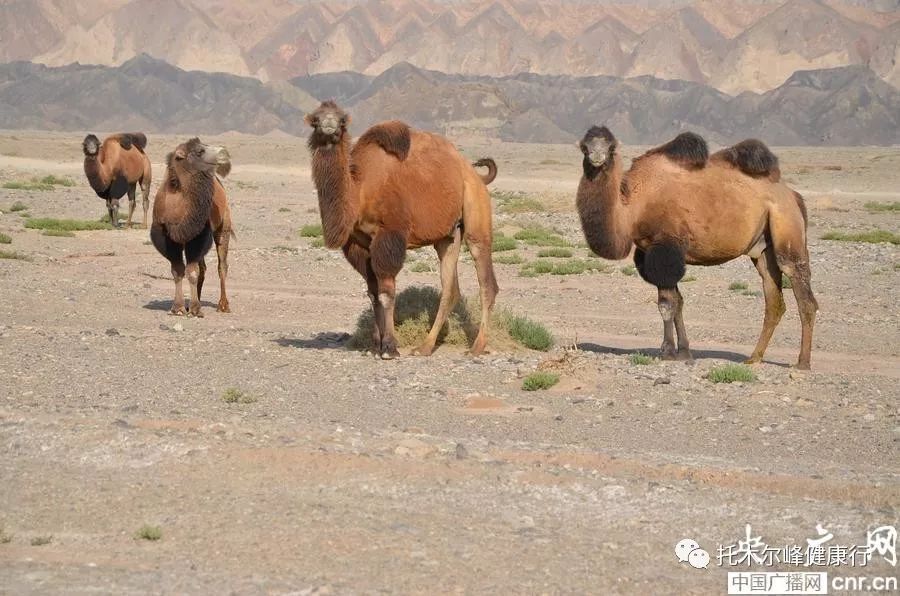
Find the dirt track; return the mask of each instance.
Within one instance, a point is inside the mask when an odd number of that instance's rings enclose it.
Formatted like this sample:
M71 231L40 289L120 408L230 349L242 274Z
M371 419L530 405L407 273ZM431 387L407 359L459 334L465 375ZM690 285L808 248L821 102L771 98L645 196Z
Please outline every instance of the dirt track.
M869 213L862 204L900 200L900 152L895 149L779 150L785 175L808 199L814 287L820 306L810 374L791 373L799 345L799 322L792 297L756 383L717 386L702 378L712 366L747 357L762 325L762 298L728 290L730 282L745 281L756 291L760 282L748 260L688 271L697 280L684 285L686 321L697 363L630 364L628 354L658 348L661 326L652 287L619 271L571 276L518 277L519 265L499 265L500 305L543 322L555 333L558 347L550 353L504 352L473 359L453 347L440 347L433 357L384 362L342 347L340 339L367 306L364 285L339 254L311 247L296 230L318 220L303 140L222 136L236 163L228 187L237 229L228 281L233 314L216 314L217 280L211 266L203 320L169 317L173 286L167 266L140 230L78 232L75 238L44 237L3 208L21 200L32 216L98 218L105 210L81 176L79 135L0 134L0 183L44 174L69 175L79 184L40 193L0 189L0 229L30 261L0 259L0 526L11 541L0 545L0 593L605 593L725 593L725 567L694 570L674 559L674 544L688 536L710 551L741 538L747 523L771 545L804 544L822 522L842 545L864 542L866 527L900 523L900 310L896 302L900 252L895 245L821 241L825 230L898 229L897 212ZM479 145L465 148L470 156L493 155L501 167L496 188L541 193L549 213L497 216L499 227L527 220L557 226L575 243L581 240L572 204L580 163L573 146ZM521 376L555 358L563 381L548 392L521 391ZM149 146L157 182L175 138L154 135ZM438 285L437 273L402 273L400 285ZM133 538L144 523L160 527L163 539L153 542ZM464 294L477 291L471 263L460 264ZM236 387L256 401L225 404L222 393ZM896 575L896 570L879 561L865 575Z

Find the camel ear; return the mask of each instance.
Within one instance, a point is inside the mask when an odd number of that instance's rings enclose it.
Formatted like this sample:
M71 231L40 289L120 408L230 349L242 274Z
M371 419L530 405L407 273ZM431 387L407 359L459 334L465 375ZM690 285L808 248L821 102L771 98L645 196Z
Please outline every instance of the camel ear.
M586 149L584 143L581 141L576 141L574 144L582 154L586 153Z
M351 117L349 114L345 114L340 119L342 127L346 128L350 123L351 121Z
M314 120L312 114L306 114L304 118L304 121L308 126L315 127Z
M186 158L186 153L184 149L184 148L179 146L174 152L174 156L176 160L182 160Z

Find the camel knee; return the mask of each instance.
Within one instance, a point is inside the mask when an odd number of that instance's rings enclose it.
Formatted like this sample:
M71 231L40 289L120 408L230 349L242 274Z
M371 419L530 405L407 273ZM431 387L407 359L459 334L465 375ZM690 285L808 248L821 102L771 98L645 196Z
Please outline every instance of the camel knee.
M665 322L669 322L673 321L676 308L669 300L663 299L658 302L658 308L660 313L662 317Z
M190 267L187 271L186 275L190 284L194 285L198 284L197 283L200 278L200 274L198 269L195 265L194 267Z

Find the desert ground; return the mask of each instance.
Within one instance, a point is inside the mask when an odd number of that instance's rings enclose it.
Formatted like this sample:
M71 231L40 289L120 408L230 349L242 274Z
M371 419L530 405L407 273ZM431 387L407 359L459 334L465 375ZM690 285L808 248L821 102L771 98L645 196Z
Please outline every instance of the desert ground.
M475 359L458 346L441 346L433 356L383 361L345 344L368 303L363 282L338 253L319 248L297 230L319 220L304 139L231 135L203 138L230 148L235 168L226 182L236 227L228 283L232 314L217 313L218 280L211 251L202 319L169 316L173 287L168 266L141 229L81 231L59 238L23 226L28 217L98 219L106 212L81 173L81 134L1 132L0 185L51 174L76 183L47 190L0 189L0 231L12 239L0 249L25 258L0 260L0 593L218 594L479 593L724 594L728 568L715 563L715 548L743 538L746 524L769 545L805 545L822 523L841 545L865 544L866 528L900 523L900 367L900 247L895 244L823 240L826 231L898 230L898 213L865 205L900 201L900 148L777 148L785 178L807 198L814 289L820 305L809 373L793 372L801 332L793 296L786 290L787 311L754 382L715 384L705 377L711 368L749 357L763 320L759 278L747 258L713 268L690 267L683 288L695 362L632 363L636 351L654 355L662 338L655 291L620 261L600 272L524 277L518 264L498 264L499 307L543 323L556 338L548 353L503 344ZM581 159L575 147L473 142L461 146L471 158L490 154L501 168L492 189L524 192L540 205L495 215L495 228L509 231L535 223L560 230L576 257L588 258L573 205ZM673 546L692 537L714 557L707 570L677 562ZM156 188L165 154L188 136L148 135ZM561 382L546 391L523 392L522 378L540 368L558 372ZM439 286L438 273L406 269L399 286ZM463 293L478 294L472 263L459 263ZM877 556L861 575L896 575L897 571ZM420 250L410 262L434 267L433 251ZM519 243L517 253L530 262L539 249Z

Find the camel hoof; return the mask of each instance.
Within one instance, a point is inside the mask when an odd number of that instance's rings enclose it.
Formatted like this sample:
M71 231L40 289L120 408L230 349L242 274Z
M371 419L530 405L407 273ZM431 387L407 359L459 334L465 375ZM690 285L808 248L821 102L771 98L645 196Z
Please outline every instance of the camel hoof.
M746 360L745 359L744 364L748 365L757 364L762 362L762 358L753 356L752 356Z
M399 351L395 349L392 350L384 351L380 354L381 360L392 360L400 357Z
M220 302L217 307L217 311L219 312L226 313L230 313L230 307L228 303L227 302L223 303Z
M797 370L805 371L809 371L811 368L809 363L803 363L799 362L795 364L793 368Z
M434 346L430 346L426 344L422 344L424 345L420 346L413 351L413 354L417 356L423 356L427 357L432 355L434 350Z
M661 351L659 357L660 360L665 361L673 361L678 360L677 353L669 351Z
M183 306L181 307L173 307L170 311L169 315L179 316L183 316L187 313L186 312Z
M189 316L191 316L199 318L203 318L204 316L200 308L197 308L191 307L189 311Z
M680 350L675 354L675 359L679 361L683 361L687 363L693 362L693 356L689 350Z

